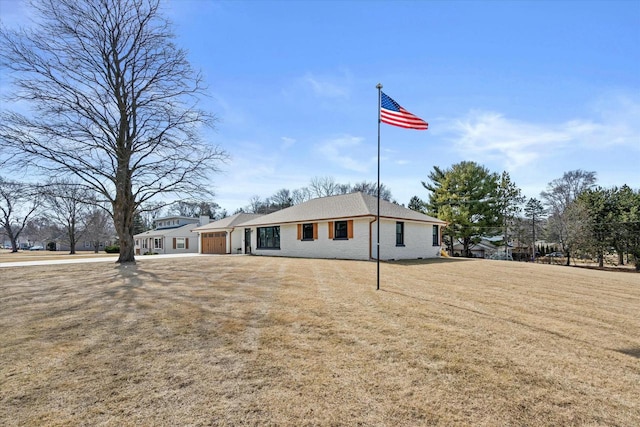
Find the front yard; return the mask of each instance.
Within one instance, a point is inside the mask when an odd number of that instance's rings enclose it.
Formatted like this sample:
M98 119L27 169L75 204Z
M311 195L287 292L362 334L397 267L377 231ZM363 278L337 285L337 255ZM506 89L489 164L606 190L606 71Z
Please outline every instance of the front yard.
M368 262L235 256L201 257L181 259L152 259L125 268L106 263L10 268L0 269L0 417L5 425L351 425L405 426L426 425L640 425L640 274L498 261L448 259L382 264L381 291L375 291L376 265Z

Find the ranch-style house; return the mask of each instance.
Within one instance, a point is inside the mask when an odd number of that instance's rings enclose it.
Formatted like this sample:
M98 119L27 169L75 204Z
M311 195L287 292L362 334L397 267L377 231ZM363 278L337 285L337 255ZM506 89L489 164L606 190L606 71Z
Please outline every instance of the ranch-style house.
M193 229L199 236L199 254L234 254L238 253L273 256L367 260L377 258L377 198L360 192L314 199L267 215L262 216L239 214ZM380 259L414 259L439 257L441 248L441 229L447 224L443 221L380 199Z

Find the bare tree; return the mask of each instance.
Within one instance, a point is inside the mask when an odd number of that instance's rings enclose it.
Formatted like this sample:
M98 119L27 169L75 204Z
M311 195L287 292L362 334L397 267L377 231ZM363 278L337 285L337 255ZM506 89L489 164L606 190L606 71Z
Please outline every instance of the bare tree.
M300 204L310 200L313 198L312 194L309 188L307 187L303 187L299 189L294 189L291 194L292 201L294 205Z
M292 206L293 206L293 198L291 194L290 190L284 188L279 190L273 195L269 198L271 206L276 209L279 210Z
M377 198L378 191L377 187L378 187L377 183L373 182L362 181L351 186L350 192L360 192L371 195ZM380 198L387 201L392 202L392 195L390 190L382 183L380 183Z
M22 234L28 238L28 242L32 247L37 243L41 243L43 248L44 249L48 249L48 243L52 241L57 241L64 237L66 233L65 233L64 229L54 222L43 212L43 214L31 218L26 225Z
M580 237L583 230L581 223L584 213L582 209L575 205L575 201L582 192L592 187L596 181L596 172L588 172L581 169L563 173L563 178L555 179L549 183L546 191L541 192L541 196L544 200L549 212L548 230L551 238L558 240L566 257L566 265L570 265L571 252Z
M0 144L7 158L37 168L44 173L73 176L97 192L110 204L116 231L120 241L119 262L134 262L133 223L139 206L163 193L194 196L208 193L206 183L226 155L222 149L200 140L200 128L213 124L214 117L196 107L204 89L200 74L194 71L188 62L186 52L175 45L171 24L160 14L159 0L39 0L34 4L40 18L32 29L11 30L0 28L0 64L11 73L15 90L12 100L24 102L33 107L33 114L29 116L6 110L0 116Z
M169 210L169 214L191 217L207 216L211 218L215 217L217 210L221 208L218 204L212 201L194 200L181 200L174 203Z
M39 196L33 187L27 184L11 181L7 181L0 177L0 226L10 241L12 248L12 252L18 252L18 238L27 225L30 219L35 215L39 205Z
M43 195L44 204L47 209L48 216L54 220L61 226L65 233L65 239L70 248L70 254L76 254L76 244L81 235L82 231L79 223L80 219L89 208L89 203L94 199L91 191L85 186L67 179L54 179L40 188Z
M98 253L101 243L104 242L112 237L114 232L110 214L106 209L98 207L92 207L82 218L83 232L83 236L90 244L95 253Z
M267 213L263 211L265 207L265 202L263 202L260 196L256 195L255 195L250 198L249 202L249 206L245 209L247 213Z
M573 171L565 172L562 177L554 180L549 183L546 191L541 192L542 197L550 208L555 211L561 212L567 209L577 198L582 192L592 187L596 182L596 172L591 171L575 170Z
M336 182L334 178L329 176L323 177L316 177L312 178L309 185L309 189L313 196L317 198L320 197L325 197L340 194L340 185Z
M138 225L142 230L137 230L134 234L152 229L155 219L161 217L163 213L163 209L168 205L166 203L154 202L148 202L140 205L139 204L138 211L135 216L142 222Z

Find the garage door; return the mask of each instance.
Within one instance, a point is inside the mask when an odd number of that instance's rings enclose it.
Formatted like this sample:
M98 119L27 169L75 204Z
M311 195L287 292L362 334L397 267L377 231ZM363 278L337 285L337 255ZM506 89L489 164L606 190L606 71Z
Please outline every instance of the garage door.
M215 233L203 233L201 245L203 254L226 254L226 232L217 232Z

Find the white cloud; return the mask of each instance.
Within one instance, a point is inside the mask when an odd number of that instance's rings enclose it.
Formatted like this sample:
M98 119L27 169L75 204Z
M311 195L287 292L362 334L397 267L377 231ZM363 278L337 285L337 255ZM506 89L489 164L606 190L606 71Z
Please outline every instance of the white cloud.
M350 94L350 88L352 84L352 75L347 71L343 71L342 73L335 75L326 75L320 76L309 73L305 74L300 80L303 85L311 89L316 96L324 98L349 98Z
M284 136L280 138L282 142L281 147L283 149L287 149L294 145L296 143L296 139Z
M345 86L330 80L327 78L317 77L309 73L308 73L301 79L310 86L313 91L317 96L325 98L348 98L349 94L349 89Z
M372 159L363 155L364 148L362 144L363 138L349 135L342 136L326 140L315 147L316 151L330 162L337 165L342 168L352 171L364 173L369 171L370 167L375 164L376 159Z
M600 104L593 117L576 119L560 123L537 123L510 119L499 113L487 111L472 111L465 117L454 121L446 127L453 135L452 142L457 151L480 161L497 161L504 164L507 170L513 170L532 163L538 159L554 155L560 150L575 152L582 150L602 150L615 146L624 146L636 150L640 149L640 104L626 98L615 103L609 102Z

